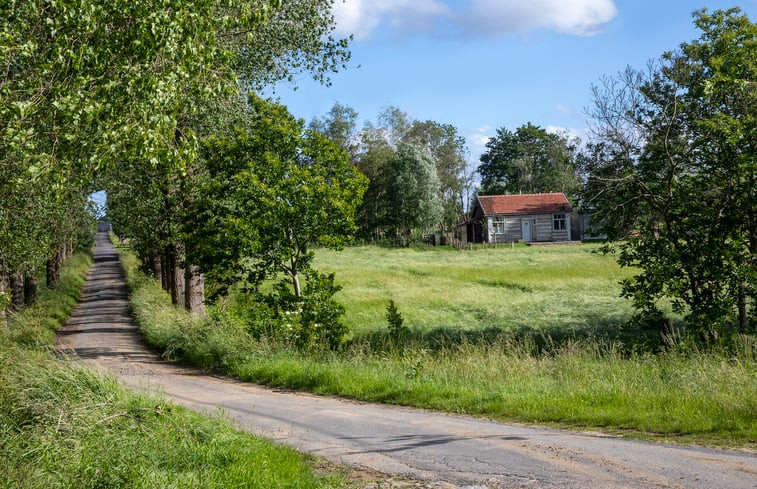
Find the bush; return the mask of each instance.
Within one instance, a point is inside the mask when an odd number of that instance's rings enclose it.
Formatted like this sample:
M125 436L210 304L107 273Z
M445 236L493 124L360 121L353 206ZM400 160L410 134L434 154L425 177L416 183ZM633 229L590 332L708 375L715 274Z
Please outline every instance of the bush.
M261 328L273 333L273 337L284 339L300 348L309 348L323 346L333 349L342 346L349 329L340 321L345 309L333 297L342 287L334 283L334 274L321 274L315 271L309 271L306 275L306 285L301 297L297 297L286 282L278 282L274 287L273 292L262 299L268 306L271 328ZM260 307L257 312L265 312Z
M387 307L386 315L390 337L395 341L401 341L409 330L403 325L404 319L398 310L394 301L390 300Z

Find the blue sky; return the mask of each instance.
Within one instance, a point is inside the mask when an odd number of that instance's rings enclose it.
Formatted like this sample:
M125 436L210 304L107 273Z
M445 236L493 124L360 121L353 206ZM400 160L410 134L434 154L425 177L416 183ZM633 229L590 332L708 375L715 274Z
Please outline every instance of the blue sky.
M475 166L487 140L502 126L512 130L527 122L584 135L587 124L585 109L591 105L590 86L605 75L612 76L629 65L641 69L647 61L698 37L691 13L705 6L709 11L737 6L753 21L757 21L757 0L740 1L672 0L335 0L334 14L337 20L337 35L354 35L350 68L333 75L331 87L322 86L304 76L293 85L286 83L276 86L275 93L294 115L308 120L326 114L336 100L357 110L361 127L365 120L375 121L381 109L392 104L417 119L453 124L467 138L471 163Z

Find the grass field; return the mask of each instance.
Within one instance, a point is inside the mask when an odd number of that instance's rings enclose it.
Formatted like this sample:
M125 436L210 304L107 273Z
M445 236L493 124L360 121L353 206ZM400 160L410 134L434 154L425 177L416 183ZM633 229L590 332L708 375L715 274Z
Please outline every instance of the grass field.
M345 320L357 337L386 329L386 306L390 299L394 300L408 327L418 333L427 334L462 331L529 331L559 336L570 334L616 338L626 330L631 312L630 304L619 296L619 281L631 273L620 269L613 257L597 253L598 245L533 247L517 244L459 252L451 248L389 249L373 247L353 247L341 251L319 250L314 265L321 271L334 272L343 289L336 298L346 306Z
M347 307L346 321L353 329L353 339L342 351L300 350L272 340L254 340L239 317L229 315L229 309L211 308L211 319L204 323L171 306L167 294L136 271L137 261L126 251L122 255L132 289L132 305L146 338L154 347L181 361L224 370L235 377L259 383L371 401L416 406L450 412L483 415L496 419L611 432L634 437L732 447L757 448L757 342L753 336L735 337L730 345L702 350L686 344L667 350L658 347L656 333L629 324L630 306L618 297L620 280L628 271L619 269L611 257L595 254L595 245L544 248L506 247L459 252L448 249L390 249L359 247L337 252L318 250L316 265L321 272L335 272L343 289L337 297ZM394 299L411 332L399 342L389 338L385 307Z

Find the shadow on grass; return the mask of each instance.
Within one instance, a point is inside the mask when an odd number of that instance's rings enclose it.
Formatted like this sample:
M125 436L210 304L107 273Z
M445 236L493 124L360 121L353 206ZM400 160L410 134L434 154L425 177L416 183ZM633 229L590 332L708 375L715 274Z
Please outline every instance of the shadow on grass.
M546 327L532 327L524 325L462 329L455 327L439 327L429 330L405 329L401 337L393 337L388 331L374 331L354 337L352 344L368 343L374 351L401 348L421 348L433 351L438 351L458 348L469 345L478 346L489 346L496 345L528 352L533 355L542 355L555 353L570 345L578 344L593 344L614 352L626 355L651 352L659 352L662 346L658 332L655 328L631 323L625 318L614 318L597 314L587 314L581 325Z

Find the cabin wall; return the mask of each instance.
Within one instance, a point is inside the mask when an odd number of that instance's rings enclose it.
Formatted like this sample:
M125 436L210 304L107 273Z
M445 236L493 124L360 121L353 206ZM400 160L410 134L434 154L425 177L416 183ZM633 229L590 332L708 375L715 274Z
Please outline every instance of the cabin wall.
M554 214L548 214L523 215L509 216L487 216L485 222L486 226L486 230L484 234L488 243L505 243L523 241L522 226L522 221L528 218L531 222L531 241L535 242L554 241L568 241L571 239L570 224L570 213L565 213L566 227L564 230L554 230Z

